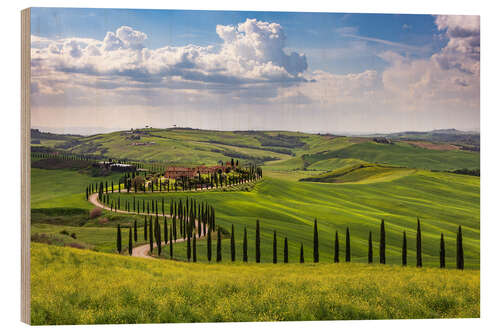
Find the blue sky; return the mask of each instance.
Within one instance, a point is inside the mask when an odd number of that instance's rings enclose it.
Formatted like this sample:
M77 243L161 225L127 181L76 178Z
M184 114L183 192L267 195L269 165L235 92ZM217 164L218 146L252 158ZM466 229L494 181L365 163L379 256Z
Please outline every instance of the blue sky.
M287 33L287 47L305 52L309 50L345 48L356 42L366 42L372 45L374 50L382 50L385 46L382 41L387 41L407 45L411 47L407 49L403 46L399 48L412 57L428 57L446 44L446 40L437 38L439 34L432 15L357 14L335 13L255 12L160 10L109 9L35 8L32 11L32 33L40 36L50 38L88 37L102 40L108 31L113 31L125 24L150 36L146 43L147 47L155 49L166 45L181 46L189 44L202 45L218 44L222 42L213 28L218 24L227 25L235 25L250 17L258 20L279 23ZM334 63L327 58L312 54L308 57L310 69L328 69L334 73L361 72L368 68L382 68L388 64L371 54L350 55L344 58L337 58ZM47 17L55 18L48 21ZM350 34L345 33L352 30Z
M479 86L473 75L477 64L469 62L480 29L473 17L443 17L424 15L264 12L197 11L43 8L32 8L32 34L41 44L33 43L33 48L41 50L40 62L47 66L43 76L34 75L36 90L46 92L44 96L34 97L35 110L39 105L40 115L51 106L72 104L72 99L79 100L85 92L76 82L86 78L96 79L95 86L111 86L123 90L130 82L161 81L173 83L170 79L180 77L183 81L178 91L189 89L200 92L201 87L213 95L214 99L199 98L188 107L184 117L186 122L204 106L207 111L226 103L221 96L230 96L227 102L231 105L244 94L245 100L237 105L241 112L249 116L251 105L257 105L268 110L280 100L274 121L279 122L285 116L283 109L290 111L295 101L297 112L304 112L305 104L309 105L307 112L325 117L325 100L336 103L329 108L343 111L331 111L330 117L337 120L352 117L343 127L357 122L365 104L373 113L374 103L378 104L377 112L388 108L383 105L393 98L400 104L390 106L392 119L403 119L409 115L395 113L405 102L418 96L431 98L420 105L403 106L407 112L420 112L421 117L430 117L429 104L443 90L442 100L436 101L434 112L443 113L439 122L422 119L412 128L401 122L385 126L381 123L375 124L373 130L426 129L433 127L465 127L474 119L472 126L479 126L478 100ZM120 42L121 53L127 48L134 60L128 61L129 68L98 68L98 60L87 53L106 47L103 43L109 32L113 38L121 27L129 27L126 33L141 38L140 45L126 47L127 41ZM140 92L135 84L132 90L141 96L142 102L129 100L124 110L141 103L159 109L162 103L171 103L173 91L161 85L154 87L162 97L153 100L149 90ZM164 53L158 67L166 66L163 76L153 75L154 67L138 62L137 54L157 50L169 46L168 58ZM176 54L184 52L186 57L192 57L192 50L186 51L190 45L207 49L188 65L197 71L185 72L185 66L166 64ZM251 45L249 33L237 29L238 25L246 22L247 29L261 29L258 22L264 22L267 26L258 31L265 46ZM72 89L56 89L48 83L56 84L56 80L48 78L47 71L64 73ZM438 76L433 83L428 80L436 71L433 66L446 72L458 87L447 87ZM234 27L240 42L247 43L242 50L240 43L232 45L233 31L224 41L217 26ZM269 79L269 73L261 72L266 61L277 67L272 71L283 69L286 77ZM242 67L249 72L239 77L241 69L220 68L221 64L240 61L242 56L247 63ZM285 45L279 45L265 33L274 24L279 25L279 39L283 38ZM317 95L306 82L319 83L316 88L335 86L339 93L325 91L325 96ZM311 123L301 130L339 131L339 126L324 127L324 122L319 126ZM401 84L420 89L411 96L398 96L405 90L398 91ZM250 53L268 52L258 47L269 47L269 56L257 59L244 58ZM445 123L456 118L449 113L460 104L460 122ZM50 52L44 53L51 43L59 50L57 62ZM171 115L163 116L151 109L152 120L168 119ZM80 55L72 59L75 65L63 55L64 50ZM114 49L115 53L102 54L102 63L109 60L119 53ZM471 47L463 55L455 45L461 43ZM370 131L368 127L356 125L351 131ZM206 63L213 53L218 53L214 60L217 66ZM118 88L120 75L130 81ZM256 69L248 69L256 60L261 66ZM104 101L93 106L102 109L108 102ZM67 62L68 68L62 69L55 65ZM452 33L463 30L471 33L463 35ZM237 122L229 125L238 129L242 126ZM464 87L470 87L466 93L459 91ZM427 91L420 86L429 84ZM256 72L263 73L261 77L256 77ZM449 108L442 104L448 100ZM178 117L180 111L172 110ZM161 122L167 126L170 120ZM348 107L352 114L345 112Z

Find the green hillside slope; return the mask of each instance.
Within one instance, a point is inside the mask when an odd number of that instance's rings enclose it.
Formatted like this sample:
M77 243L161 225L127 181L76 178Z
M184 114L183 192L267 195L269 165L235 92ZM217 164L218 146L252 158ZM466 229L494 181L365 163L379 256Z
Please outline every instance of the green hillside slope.
M340 168L333 171L321 174L317 176L309 177L300 179L300 181L331 183L366 183L393 180L416 172L416 170L407 168L365 163L359 163Z
M378 245L378 231L381 218L385 219L387 232L387 261L399 265L403 230L407 232L409 261L412 266L415 260L415 234L417 216L422 220L424 265L436 266L439 262L439 236L442 231L445 236L449 264L454 262L456 232L459 224L463 226L466 261L466 268L479 267L479 178L454 174L419 171L390 181L361 184L329 184L292 181L267 177L250 192L230 192L179 194L139 194L119 195L122 203L135 197L139 200L184 200L188 197L207 202L215 207L217 223L228 231L235 225L237 252L237 257L241 258L243 227L247 225L249 241L249 257L254 259L255 220L260 219L263 261L272 262L272 238L274 229L278 235L278 256L282 258L284 237L288 237L291 261L298 261L300 242L304 244L306 258L312 258L312 235L314 218L318 218L320 234L320 261L333 261L333 238L337 229L341 240L341 256L344 252L346 227L350 228L353 261L366 262L368 232L373 231L376 249ZM185 244L175 244L175 258L185 259L186 253ZM230 260L229 238L223 241L223 261ZM206 243L199 240L199 260L206 260ZM111 198L116 200L118 195L114 193ZM215 253L215 240L212 245Z
M308 157L312 161L316 161L331 158L353 158L374 163L381 163L407 167L434 170L451 170L463 168L475 169L479 168L480 160L480 155L476 152L471 152L459 150L443 151L427 149L413 146L409 144L401 142L393 144L381 144L373 142L365 142L346 147L338 150L315 154Z

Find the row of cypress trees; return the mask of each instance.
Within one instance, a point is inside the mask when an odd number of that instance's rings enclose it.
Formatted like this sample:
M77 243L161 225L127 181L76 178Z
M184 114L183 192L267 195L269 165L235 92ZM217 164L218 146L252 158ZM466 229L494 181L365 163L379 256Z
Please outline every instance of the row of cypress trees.
M147 240L149 235L150 252L153 253L154 242L156 240L157 254L161 256L161 229L157 215L153 226L152 215L148 224L145 216L144 231L144 240ZM187 241L187 255L188 261L197 262L196 243L196 234L195 229L189 229L184 236ZM386 235L385 222L382 218L380 227L379 256L380 264L386 264ZM456 268L463 270L464 266L463 237L460 225L457 233ZM164 217L163 237L170 245L170 256L173 257L173 243L176 239L173 235L175 227L174 218L169 229L166 217ZM422 267L422 238L420 221L417 217L416 256L416 267ZM313 230L313 262L319 262L319 237L317 220L315 218ZM255 253L255 263L261 263L260 221L256 220ZM351 262L350 230L347 226L345 236L345 262ZM222 261L222 243L221 228L217 227L216 262ZM441 233L440 242L440 267L445 269L446 263L445 243L443 233ZM231 225L230 250L231 261L236 261L236 251L234 225ZM134 221L133 228L129 226L129 254L132 254L132 238L137 242L137 221ZM248 263L248 247L247 230L245 225L244 229L242 253L242 260ZM403 235L401 258L403 267L407 265L407 245L406 230ZM339 253L340 246L338 232L336 230L334 240L334 263L340 262ZM369 230L368 241L368 263L373 263L373 241L372 232ZM207 232L207 260L212 261L212 231ZM277 233L273 231L273 263L277 263ZM288 264L288 238L284 237L283 262ZM117 225L117 252L122 253L120 225ZM299 262L305 262L303 245L301 242Z

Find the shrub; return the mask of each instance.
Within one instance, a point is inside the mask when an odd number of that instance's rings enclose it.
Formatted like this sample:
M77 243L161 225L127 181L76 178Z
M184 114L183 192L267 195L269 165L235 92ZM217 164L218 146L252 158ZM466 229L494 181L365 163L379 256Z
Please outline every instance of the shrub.
M90 219L92 219L98 217L102 215L102 209L98 207L94 207L90 212L89 215Z
M63 230L59 232L61 233L59 234L68 235L69 237L69 232L65 230Z
M77 237L75 233L72 233L70 236L71 238L76 239Z

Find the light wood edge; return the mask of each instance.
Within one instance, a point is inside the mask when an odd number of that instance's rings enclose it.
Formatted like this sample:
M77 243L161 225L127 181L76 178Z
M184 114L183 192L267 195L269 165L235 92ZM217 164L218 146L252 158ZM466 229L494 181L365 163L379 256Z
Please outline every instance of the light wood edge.
M31 118L30 105L31 62L31 42L30 7L21 11L21 321L30 325L30 301L31 297L30 288L30 211L30 181L31 177L30 162L30 123Z

